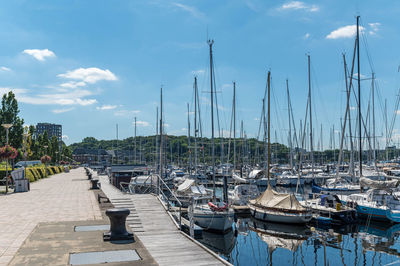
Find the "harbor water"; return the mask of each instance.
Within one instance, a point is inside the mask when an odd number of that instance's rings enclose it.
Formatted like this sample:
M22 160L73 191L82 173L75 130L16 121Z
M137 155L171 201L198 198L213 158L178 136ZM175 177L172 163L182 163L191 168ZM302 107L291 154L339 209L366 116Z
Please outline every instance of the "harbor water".
M224 234L204 231L202 238L198 240L234 265L400 265L400 224L380 223L367 220L360 220L354 224L331 227L327 227L316 224L308 224L303 226L272 223L268 223L256 220L249 216L235 216L235 222L231 230ZM281 188L278 190L293 190L286 188Z

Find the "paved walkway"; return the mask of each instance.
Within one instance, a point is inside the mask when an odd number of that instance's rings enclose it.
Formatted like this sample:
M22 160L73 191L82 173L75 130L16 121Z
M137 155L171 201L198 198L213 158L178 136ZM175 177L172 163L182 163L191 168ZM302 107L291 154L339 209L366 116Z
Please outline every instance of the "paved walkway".
M102 190L112 202L115 207L128 208L131 212L127 219L127 223L142 242L145 247L159 265L191 265L195 266L206 265L223 265L222 261L218 259L197 244L186 237L179 231L159 201L155 196L148 194L138 194L132 195L123 193L108 182L108 177L104 176L100 176Z
M24 193L14 193L0 196L0 265L7 265L11 260L17 251L38 223L45 222L72 221L102 219L100 210L93 192L89 190L90 186L84 173L84 168L72 170L70 173L64 173L58 174L31 184L31 191Z

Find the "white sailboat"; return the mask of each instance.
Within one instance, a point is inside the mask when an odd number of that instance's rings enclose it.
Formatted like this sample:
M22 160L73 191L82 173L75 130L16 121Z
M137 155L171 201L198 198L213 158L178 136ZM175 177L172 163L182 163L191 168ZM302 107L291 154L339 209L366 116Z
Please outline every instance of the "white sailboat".
M306 223L311 220L312 216L311 210L302 206L293 194L287 193L282 193L276 192L268 183L268 187L264 193L254 200L250 200L248 206L249 206L251 215L255 218L263 221L296 224ZM268 144L267 173L268 180L270 175L270 155L271 151L270 134L270 72L268 72L267 86L268 92L268 123L267 127L268 133Z
M229 207L227 202L219 201L217 200L215 190L215 154L214 131L214 94L214 78L212 50L213 40L208 41L210 52L210 77L211 99L211 123L212 157L212 165L213 187L213 194L212 198L208 197L203 197L193 198L193 203L189 206L188 211L189 219L202 228L209 230L224 231L231 230L232 228L234 213Z

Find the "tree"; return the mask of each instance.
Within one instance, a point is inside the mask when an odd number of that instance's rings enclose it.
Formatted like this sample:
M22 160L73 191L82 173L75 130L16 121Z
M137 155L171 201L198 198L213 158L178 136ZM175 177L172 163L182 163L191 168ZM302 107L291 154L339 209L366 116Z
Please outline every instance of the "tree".
M18 116L19 112L18 103L15 97L15 95L11 90L8 94L4 94L2 98L1 104L2 104L0 112L0 124L14 124L9 130L9 144L16 148L20 148L22 145L23 128L24 120ZM6 130L1 126L0 133L0 140L3 145L6 143Z

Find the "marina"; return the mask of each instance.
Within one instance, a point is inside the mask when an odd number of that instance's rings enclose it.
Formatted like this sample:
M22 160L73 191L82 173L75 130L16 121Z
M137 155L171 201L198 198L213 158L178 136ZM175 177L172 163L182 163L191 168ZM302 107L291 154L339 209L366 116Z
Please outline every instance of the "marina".
M28 1L5 1L1 8L0 93L0 266L38 265L183 266L340 265L385 266L400 265L400 61L398 23L399 1L302 1L287 0L201 1L158 0L146 1L59 1L43 0L39 3Z

